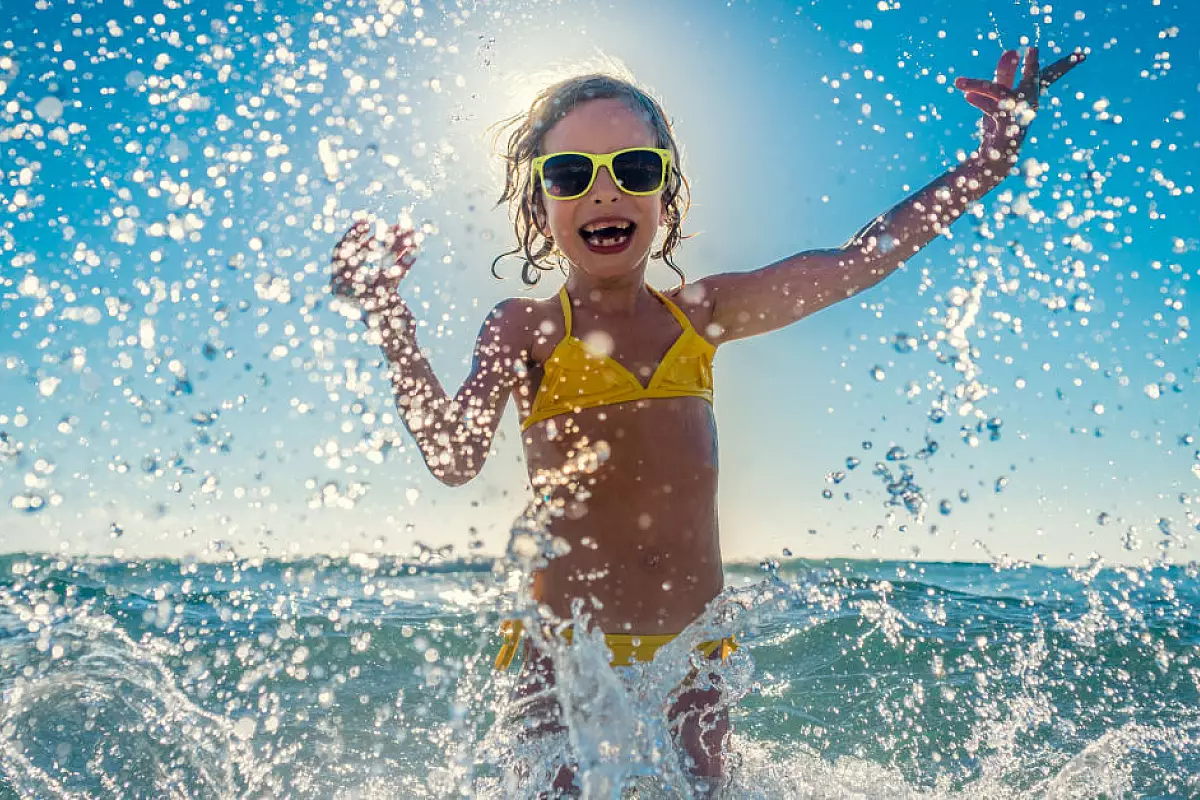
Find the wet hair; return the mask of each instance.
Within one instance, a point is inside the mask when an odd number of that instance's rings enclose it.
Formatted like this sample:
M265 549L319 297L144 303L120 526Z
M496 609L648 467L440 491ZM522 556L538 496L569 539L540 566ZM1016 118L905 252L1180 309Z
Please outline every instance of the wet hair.
M655 138L655 146L671 151L671 165L662 194L667 232L661 245L650 257L663 260L684 282L685 274L673 261L672 255L684 236L680 227L690 204L689 186L679 167L680 155L670 121L657 101L631 81L603 73L591 73L561 80L540 92L527 110L492 126L496 140L509 131L506 147L502 155L505 168L505 185L497 205L508 203L518 246L496 257L491 272L498 278L497 266L502 259L512 255L522 259L522 279L526 285L535 285L543 272L557 268L565 270L567 263L551 237L544 236L540 227L546 219L545 199L540 187L534 185L532 162L542 151L545 135L565 116L576 107L591 100L614 99L622 101L632 112L642 115Z

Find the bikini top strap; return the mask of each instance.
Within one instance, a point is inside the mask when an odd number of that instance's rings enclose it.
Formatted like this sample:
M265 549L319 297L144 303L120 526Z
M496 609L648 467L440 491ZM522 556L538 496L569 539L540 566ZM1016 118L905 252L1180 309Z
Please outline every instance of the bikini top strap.
M684 331L693 330L693 327L687 317L678 306L664 295L648 285L647 289L664 304Z
M571 302L564 284L560 290L559 295L563 312L565 329L564 338L570 337L572 325Z

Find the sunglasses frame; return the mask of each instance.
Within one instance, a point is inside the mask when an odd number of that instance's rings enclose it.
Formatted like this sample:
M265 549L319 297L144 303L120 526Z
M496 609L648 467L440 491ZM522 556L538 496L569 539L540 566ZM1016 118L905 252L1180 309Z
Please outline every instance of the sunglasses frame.
M605 154L599 154L571 151L561 151L536 157L532 163L532 170L545 196L555 200L573 200L586 195L595 183L596 177L601 167L607 168L614 183L622 192L634 196L648 196L664 191L671 166L671 152L667 149L647 147L631 147ZM648 191L632 191L625 188L616 178L613 166L614 158L625 153L640 151L653 152L662 158L662 172L658 186ZM580 156L588 159L592 167L591 176L584 190L576 194L567 196L553 195L546 188L546 180L544 174L544 164L551 158L567 155Z

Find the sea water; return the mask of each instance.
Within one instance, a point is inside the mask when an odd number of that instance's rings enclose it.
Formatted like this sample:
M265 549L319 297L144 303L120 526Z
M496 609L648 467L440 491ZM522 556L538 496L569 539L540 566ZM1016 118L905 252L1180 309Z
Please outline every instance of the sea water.
M687 668L686 644L624 680L605 665L598 641L586 635L562 650L561 694L574 730L518 769L522 754L504 725L515 674L493 671L497 622L511 596L513 575L503 562L372 557L286 561L76 560L14 554L0 560L0 796L24 797L418 797L530 795L537 787L519 776L549 770L553 758L573 760L589 797L687 797L693 792L663 725L662 702ZM777 564L729 564L724 609L691 637L707 639L718 626L735 633L742 648L721 668L733 703L728 777L720 792L727 797L1178 797L1200 795L1200 719L1195 566L1054 568L961 563L790 560Z

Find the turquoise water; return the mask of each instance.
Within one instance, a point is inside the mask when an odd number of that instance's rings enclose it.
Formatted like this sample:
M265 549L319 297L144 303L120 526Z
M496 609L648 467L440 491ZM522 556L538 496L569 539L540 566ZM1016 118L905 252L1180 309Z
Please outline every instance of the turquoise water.
M513 678L487 669L498 639L492 632L513 577L500 563L455 561L347 560L190 562L59 559L19 555L0 558L0 795L26 797L519 796L512 760L491 746L503 736L494 711L504 703ZM724 793L739 797L1011 797L1179 797L1200 794L1196 590L1195 567L1062 569L838 560L728 566L728 602L742 611L730 624L744 646L729 666L729 685L744 694L733 708L732 772ZM688 796L666 767L611 772L593 796ZM565 691L605 679L598 661L581 660ZM574 746L594 750L616 727L584 727ZM651 723L659 711L630 701L628 714Z

